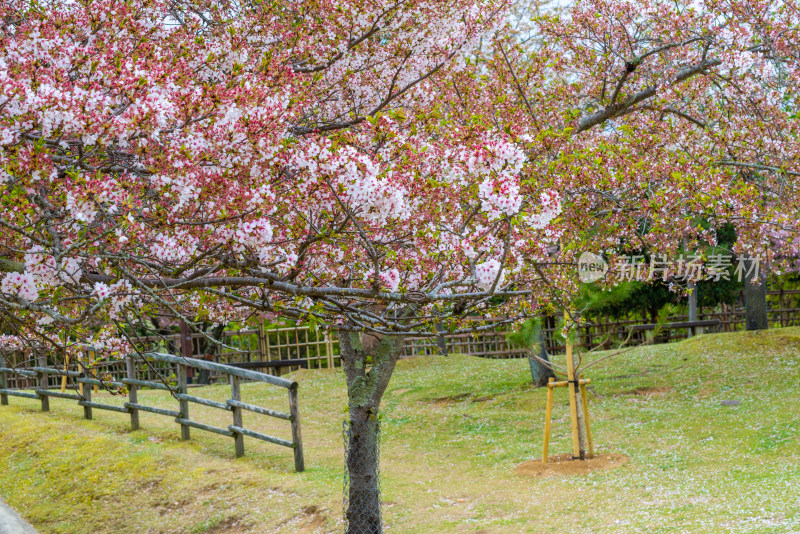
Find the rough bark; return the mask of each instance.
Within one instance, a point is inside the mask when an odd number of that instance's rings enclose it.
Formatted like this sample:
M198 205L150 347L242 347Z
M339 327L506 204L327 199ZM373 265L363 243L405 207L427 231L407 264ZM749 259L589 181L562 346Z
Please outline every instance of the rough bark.
M436 322L435 327L438 334L436 341L436 345L441 355L448 356L447 340L445 336L446 330L441 322Z
M747 277L744 282L745 320L745 324L746 330L759 330L768 329L768 323L766 295L767 287L766 278L766 274L762 269L755 283L752 279L752 275ZM744 260L745 272L750 273L752 268L754 274L754 261L750 259Z
M377 417L369 409L362 407L351 407L347 464L349 479L347 519L348 527L347 534L377 534L382 532L379 483L378 460Z
M402 342L402 336L364 336L341 329L339 335L341 355L347 383L350 421L349 452L347 466L350 481L347 512L348 534L378 534L382 531L378 471L378 442L377 437L379 404L394 370Z
M547 353L543 327L538 327L535 335L537 342L531 349L531 354L528 358L533 384L537 387L546 387L550 377L556 377L553 371L549 364L549 358Z

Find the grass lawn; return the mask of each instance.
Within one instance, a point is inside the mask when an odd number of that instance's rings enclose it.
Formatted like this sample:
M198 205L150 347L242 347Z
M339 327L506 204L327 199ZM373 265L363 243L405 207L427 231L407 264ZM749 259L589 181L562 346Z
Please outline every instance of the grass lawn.
M764 332L708 335L674 344L640 348L599 364L589 372L596 395L589 397L597 452L626 454L631 460L621 468L579 476L525 477L514 474L514 467L541 454L545 390L531 388L525 360L488 360L462 356L416 358L400 362L385 397L382 424L382 484L388 533L637 532L713 532L776 533L800 532L800 328ZM300 385L300 403L307 472L294 474L291 450L245 438L247 457L234 460L232 439L192 429L191 442L179 442L180 428L165 416L141 413L142 430L130 433L127 415L95 410L95 421L84 421L76 402L51 398L51 413L40 414L38 401L10 398L11 406L0 408L0 495L44 534L341 532L343 456L341 429L347 400L341 370L295 372ZM571 446L566 390L557 390L551 454L568 452ZM285 389L248 384L243 386L243 400L282 410L288 407ZM246 426L291 439L288 422L246 413ZM192 419L227 427L230 414L191 404ZM178 403L164 392L140 392L140 402L175 409ZM221 401L229 395L227 386L192 389L194 394ZM98 395L93 400L122 404L124 399ZM738 406L722 406L721 400L740 400Z

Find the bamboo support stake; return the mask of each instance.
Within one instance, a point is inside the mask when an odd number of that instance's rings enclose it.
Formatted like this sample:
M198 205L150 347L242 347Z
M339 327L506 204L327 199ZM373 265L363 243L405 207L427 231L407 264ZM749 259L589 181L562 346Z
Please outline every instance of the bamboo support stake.
M574 371L573 350L571 341L568 337L565 341L566 345L566 357L569 385L569 391L570 413L572 430L573 444L573 459L581 458L577 412L576 395ZM564 315L565 322L569 320L568 314L565 310Z
M594 454L593 441L590 426L590 421L586 388L586 384L589 383L589 380L580 380L580 389L584 413L586 434L588 448L589 458L593 458Z
M97 373L96 369L92 366L90 373L91 377L92 378L97 379ZM91 353L90 365L92 364L91 360L94 360L96 356L95 357L95 353L93 350L89 352ZM99 386L95 385L94 386L94 392L97 393L99 392Z
M548 385L546 411L544 436L543 445L543 450L542 463L546 464L547 462L549 445L552 410L554 391L554 378L550 376Z
M67 353L65 356L64 372L65 372L64 376L62 376L61 385L61 393L65 393L67 384L67 375L69 364L69 356Z

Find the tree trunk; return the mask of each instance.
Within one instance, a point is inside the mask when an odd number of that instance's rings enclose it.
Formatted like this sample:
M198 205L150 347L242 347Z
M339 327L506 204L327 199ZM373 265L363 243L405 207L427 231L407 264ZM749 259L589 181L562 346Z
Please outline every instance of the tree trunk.
M744 284L745 318L745 326L746 330L759 330L768 329L768 323L766 295L767 288L766 277L766 273L761 269L757 277L755 277L754 262L750 259L744 259L745 273L751 275L745 277ZM759 268L763 268L760 264ZM754 276L757 280L753 280Z
M587 458L587 438L585 430L585 414L583 405L579 387L575 387L574 392L577 414L578 435L579 447L579 457L582 461ZM576 380L579 380L579 376L576 374Z
M438 334L436 340L436 345L441 355L448 356L448 352L447 341L445 336L446 330L443 324L439 320L434 325Z
M544 334L544 329L538 325L536 335L537 345L531 348L531 354L528 358L533 384L537 387L546 387L550 377L555 378L555 374L549 364L549 359L546 348L546 344Z
M376 415L368 409L351 406L348 445L347 466L349 478L347 519L348 527L347 534L379 534L382 530L379 480L378 449L378 423Z
M697 287L694 282L690 281L688 284L689 293L688 298L688 322L695 322L698 320L697 307L698 296L697 293ZM688 331L688 338L693 336L694 329L690 328Z
M380 402L393 372L403 341L402 336L364 336L363 340L360 334L343 329L339 331L340 351L347 382L350 423L347 463L349 480L348 507L345 512L347 523L347 534L378 534L382 532L378 463L378 413Z

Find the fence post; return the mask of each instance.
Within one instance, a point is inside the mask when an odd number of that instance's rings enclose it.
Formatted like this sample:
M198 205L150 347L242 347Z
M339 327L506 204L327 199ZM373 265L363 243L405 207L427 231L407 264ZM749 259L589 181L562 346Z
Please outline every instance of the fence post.
M91 366L96 362L96 358L97 354L94 350L90 349L89 352L89 360ZM93 367L90 368L91 378L96 379L98 378L96 369ZM89 386L92 387L95 393L99 392L99 385Z
M232 400L241 402L240 379L238 376L230 375L231 393L231 398ZM244 456L244 445L243 434L234 431L235 449L235 454L237 458ZM232 406L233 418L233 426L239 427L243 427L243 419L242 408L236 406Z
M270 341L270 332L265 330L264 340L266 359L265 357L265 361L272 361L271 354L272 353ZM265 372L275 375L277 374L276 368L271 368Z
M188 324L181 320L180 326L181 348L181 355L186 358L192 358L194 355L194 347L191 330L190 331ZM188 366L184 369L188 383L193 383L194 373L194 369Z
M39 389L47 390L49 386L47 373L41 371L37 371L39 382ZM49 396L45 394L39 394L41 401L41 409L44 413L49 411ZM47 363L46 354L40 351L36 353L37 366L46 367Z
M92 401L92 393L93 387L89 384L85 384L83 388L82 395L87 403ZM84 413L84 418L90 421L93 417L92 407L84 405L83 407ZM84 374L85 377L92 378L92 376L85 373Z
M77 365L76 370L84 372L81 377L85 378L86 376L85 369L83 365L83 357L82 352L79 352L77 356ZM78 382L78 390L80 395L84 395L84 386L85 386L82 382Z
M178 388L179 392L185 395L187 394L187 376L186 365L178 363L177 368ZM179 410L183 419L189 419L189 402L185 400L179 400ZM183 441L190 440L190 426L181 423L181 440Z
M134 358L131 354L126 357L126 373L129 380L136 380ZM139 421L139 411L135 408L130 408L131 430L138 430L140 426ZM134 404L138 403L138 396L137 394L138 386L129 383L128 387L129 395L128 393L130 403Z
M304 462L300 421L297 384L293 384L289 389L289 397L291 420L292 437L294 454L295 466L297 472L304 472Z
M259 322L258 329L258 341L259 361L266 361L265 348L265 340L264 342L265 330L263 320Z
M0 371L0 389L7 389L8 387L7 376L6 371ZM8 405L8 395L4 393L0 393L0 405ZM6 368L6 360L4 355L0 353L0 367Z
M326 357L328 369L332 369L334 367L333 360L333 348L327 330L324 333L325 345Z

